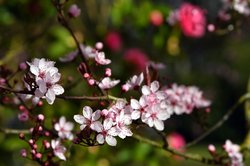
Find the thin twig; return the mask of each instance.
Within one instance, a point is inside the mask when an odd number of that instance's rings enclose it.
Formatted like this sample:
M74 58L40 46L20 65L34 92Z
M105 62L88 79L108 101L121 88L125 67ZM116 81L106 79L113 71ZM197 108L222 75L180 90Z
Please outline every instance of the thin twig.
M21 133L26 134L30 133L30 131L26 129L14 129L4 128L6 129L0 128L0 132L7 134L20 134Z
M185 146L186 148L196 144L207 136L211 134L214 131L219 128L222 124L228 120L228 119L236 109L240 105L247 100L250 99L250 93L248 93L244 95L239 98L239 99L228 111L218 122L204 133L191 142L189 143Z
M134 138L145 143L149 144L153 146L164 150L174 155L176 155L184 158L185 159L191 160L199 162L206 164L213 165L217 165L221 164L214 160L209 158L206 158L198 154L184 153L178 151L170 148L166 146L165 145L164 143L162 144L158 142L152 140L141 136L137 134L133 133L133 138Z

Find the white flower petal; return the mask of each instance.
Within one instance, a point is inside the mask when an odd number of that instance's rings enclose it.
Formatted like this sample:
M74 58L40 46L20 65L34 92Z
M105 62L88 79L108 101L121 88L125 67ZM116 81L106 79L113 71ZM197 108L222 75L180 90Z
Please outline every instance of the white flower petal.
M164 125L163 121L156 119L154 121L154 125L157 130L162 131L164 129Z
M154 93L159 89L159 82L157 81L153 81L155 82L152 82L150 86L150 90Z
M142 87L142 91L143 95L149 95L151 92L149 87L145 85Z
M131 99L130 102L130 104L133 109L137 109L137 110L141 108L141 107L139 103L136 99Z
M55 94L56 95L60 95L64 93L64 88L60 85L56 84L51 87L53 90Z
M107 135L109 136L106 136L105 141L106 141L108 145L112 146L116 146L117 142L115 138L111 136Z
M103 144L105 140L104 141L104 136L102 134L98 134L96 138L96 139L99 144Z
M139 119L141 114L140 111L134 111L131 113L131 117L134 121L135 120Z
M83 116L88 119L91 120L92 119L92 115L93 111L91 107L87 106L86 105L83 109Z
M84 116L80 115L74 115L74 117L73 117L76 122L80 124L82 124L86 122L86 120Z

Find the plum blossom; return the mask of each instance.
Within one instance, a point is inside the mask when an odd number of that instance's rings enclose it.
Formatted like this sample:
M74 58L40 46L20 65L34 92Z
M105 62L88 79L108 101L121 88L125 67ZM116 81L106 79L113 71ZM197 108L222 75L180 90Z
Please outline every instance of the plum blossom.
M136 99L131 99L130 103L131 107L133 110L131 114L131 118L134 120L138 119L140 118L142 113L146 111L144 109L146 108L147 104L145 98L146 97L141 97L138 102Z
M230 165L233 166L244 166L243 159L243 157L241 153L240 152L240 146L236 144L233 144L230 140L226 140L226 141L223 147L224 147L224 148L228 155L231 160L231 161Z
M111 80L111 78L110 77L106 77L102 79L102 80L98 85L100 88L106 90L112 88L117 85L120 81L121 80Z
M66 158L64 154L66 152L66 148L65 147L61 145L61 143L59 139L55 140L51 140L51 146L53 150L55 157L56 155L59 159L64 160L66 160Z
M111 60L110 59L106 59L105 57L105 53L103 52L98 52L95 57L95 60L98 64L103 65L107 65L111 63Z
M81 124L80 129L82 130L86 127L90 127L90 129L97 131L102 127L102 125L100 121L98 121L101 116L101 112L102 111L98 110L94 112L93 111L91 107L87 106L86 105L83 109L83 115L74 115L74 119L77 123Z
M73 139L73 135L71 131L73 130L74 124L71 122L67 122L65 117L63 115L59 120L59 122L54 125L55 130L58 132L58 136L62 139L67 139L71 140Z
M122 89L125 91L127 91L131 89L135 89L141 85L144 79L144 76L142 72L139 76L135 75L131 78L128 80L126 84L122 85Z
M46 99L49 104L53 104L55 99L56 94L57 95L60 95L64 93L64 90L62 86L56 83L60 80L61 75L56 67L54 67L55 62L45 60L44 58L40 59L35 58L32 62L32 63L27 62L30 67L30 71L35 77L35 81L38 88L36 88L35 93L34 91L36 100L40 98L46 98ZM29 88L27 89L30 89L30 87L26 82L25 86Z
M169 111L173 111L175 114L179 115L185 113L190 114L193 110L195 108L202 108L210 106L211 102L203 97L202 91L200 91L197 87L193 86L182 86L184 85L178 86L177 84L173 84L171 87L166 89L165 92L169 106Z
M54 73L53 76L51 72L48 72L45 77L46 78L37 80L37 84L39 87L35 92L35 96L40 97L46 96L45 97L46 99L49 104L53 104L53 103L55 99L56 95L60 95L64 93L64 89L61 85L57 84L56 84L60 79L61 76L60 73Z
M123 139L128 136L132 136L133 134L131 130L129 129L128 124L129 126L132 122L132 120L130 114L126 114L124 110L120 110L122 111L117 115L119 116L116 116L115 125L111 130L111 132L110 130L111 135L116 136L118 136Z
M108 145L112 146L116 146L117 142L115 138L111 135L110 134L110 129L112 128L113 124L113 123L112 119L105 119L102 126L100 127L102 128L98 128L97 132L99 133L96 138L98 143L100 144L104 144L102 143L107 142Z
M149 125L149 127L155 127L157 130L162 131L164 129L164 125L163 121L164 121L169 118L170 118L170 114L165 110L159 107L161 106L157 104L154 105L149 108L151 109L146 109L145 113L143 113L141 118L143 122Z

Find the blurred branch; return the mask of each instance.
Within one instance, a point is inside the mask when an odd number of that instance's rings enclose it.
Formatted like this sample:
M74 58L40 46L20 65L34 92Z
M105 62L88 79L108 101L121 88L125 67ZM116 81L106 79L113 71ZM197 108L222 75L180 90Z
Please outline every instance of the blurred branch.
M209 135L214 131L219 128L222 124L228 120L228 119L236 109L237 108L243 103L245 102L245 101L250 99L250 93L246 93L248 94L245 94L239 98L239 99L227 112L218 122L204 133L191 142L186 145L186 148L192 146L196 144L203 139Z
M6 129L0 128L0 132L7 134L21 134L19 133L27 134L31 132L29 130L21 129L23 130L19 129L21 130L17 129L12 129L4 128Z
M184 158L185 159L191 160L199 162L206 164L213 165L221 165L221 163L219 163L216 161L212 159L206 158L198 154L185 153L185 154L175 150L167 147L165 143L162 144L152 140L146 138L134 133L133 136L136 139L140 141L151 145L158 148L163 149L163 150L168 152L174 155L176 155Z

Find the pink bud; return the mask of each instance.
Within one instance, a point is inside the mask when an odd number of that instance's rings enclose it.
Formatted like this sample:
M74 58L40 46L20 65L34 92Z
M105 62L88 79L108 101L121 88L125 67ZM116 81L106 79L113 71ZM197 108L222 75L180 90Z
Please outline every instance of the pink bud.
M213 32L215 30L215 26L213 24L209 24L207 27L207 28L209 32Z
M36 153L35 157L38 159L41 159L42 158L42 154L40 153Z
M37 149L38 145L37 147L37 144L33 144L33 149Z
M126 92L130 89L129 88L128 84L124 84L123 86L122 84L122 89L125 93Z
M46 140L44 140L43 142L43 146L44 145L46 149L50 148L50 143Z
M95 80L93 79L89 79L88 82L90 86L91 84L91 86L95 84Z
M22 157L27 157L27 153L26 149L21 149L20 153Z
M51 134L47 131L43 134L47 137L51 136L49 135Z
M101 42L97 42L95 45L95 46L97 50L102 50L103 48L103 43Z
M111 69L110 68L106 68L105 72L105 76L110 77L112 73Z
M23 62L19 64L19 69L22 70L26 70L27 68L27 64Z
M86 79L90 77L90 74L88 73L84 73L83 77Z
M214 154L216 151L216 147L214 145L210 144L209 146L208 144L208 151L212 154Z
M71 5L68 11L68 15L71 17L77 17L81 14L81 10L76 4L72 4L74 5Z
M38 129L38 131L42 132L43 131L43 127L41 126L39 126Z
M32 139L31 139L28 141L30 145L33 145L34 144L34 140Z
M43 120L44 122L44 118L45 118L43 114L39 114L37 117L37 120L42 122Z

